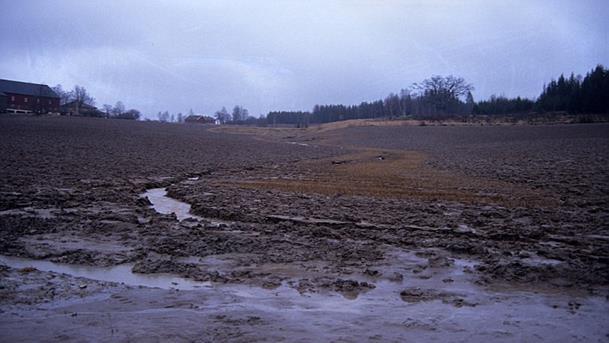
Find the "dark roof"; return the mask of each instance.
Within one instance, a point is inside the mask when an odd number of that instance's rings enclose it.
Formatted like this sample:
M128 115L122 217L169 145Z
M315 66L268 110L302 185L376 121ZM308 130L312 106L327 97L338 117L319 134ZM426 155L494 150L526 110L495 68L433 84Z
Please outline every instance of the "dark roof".
M212 117L207 116L203 115L189 115L183 120L186 122L211 122L216 120Z
M84 103L82 104L80 104L79 108L82 110L96 110L98 109L94 106ZM75 100L60 106L63 108L72 108L76 106L77 101Z
M38 96L54 98L60 98L48 85L30 83L8 80L0 79L0 93L10 93L23 95Z

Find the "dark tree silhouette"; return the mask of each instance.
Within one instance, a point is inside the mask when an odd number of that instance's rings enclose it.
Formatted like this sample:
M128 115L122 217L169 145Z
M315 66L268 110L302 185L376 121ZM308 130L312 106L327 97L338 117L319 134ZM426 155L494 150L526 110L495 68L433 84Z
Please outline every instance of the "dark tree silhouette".
M481 101L474 105L473 114L490 115L526 114L531 112L534 108L535 102L529 99L522 98L518 97L513 99L509 99L502 96L497 97L494 94L489 100Z
M72 101L76 101L79 106L86 105L94 106L95 104L95 100L88 92L84 87L76 85L73 90L69 92L69 97Z
M400 117L424 119L440 119L473 114L484 115L526 115L537 112L561 112L603 114L609 114L609 71L600 64L583 78L572 74L568 79L562 75L556 80L552 80L543 90L537 101L519 97L509 99L502 96L493 96L489 99L475 103L472 93L474 87L462 78L453 76L434 76L412 86L410 90L403 90L398 94L391 93L385 99L369 102L363 102L358 105L315 105L312 112L301 112L277 111L269 112L267 116L259 118L257 124L269 125L286 124L298 126L308 125L308 123L325 123L350 119L393 118Z
M60 98L60 105L63 105L71 101L70 96L71 96L69 91L64 90L61 84L57 84L55 87L51 87Z
M216 112L215 115L216 118L220 124L224 124L230 121L231 121L231 115L230 115L225 107L222 107L222 109Z
M597 67L588 73L583 79L579 76L577 77L572 74L569 78L565 78L563 74L556 80L552 80L543 90L536 103L536 109L540 112L563 112L578 113L601 114L609 114L609 70L605 69L602 65L598 65Z

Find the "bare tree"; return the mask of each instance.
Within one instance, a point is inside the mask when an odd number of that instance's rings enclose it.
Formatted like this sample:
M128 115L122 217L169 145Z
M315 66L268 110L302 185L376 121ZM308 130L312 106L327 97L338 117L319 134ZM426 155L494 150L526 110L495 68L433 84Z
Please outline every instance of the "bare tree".
M70 98L75 101L80 108L84 104L94 106L95 104L95 100L88 92L84 87L76 85L72 91L70 91Z
M233 108L232 115L232 121L239 122L247 120L249 116L249 111L245 108L239 105L237 105Z
M241 116L242 110L240 106L238 105L237 105L233 108L232 115L232 120L234 121L238 121L242 120Z
M466 101L465 103L466 105L464 109L465 114L467 114L468 115L473 113L473 110L475 106L475 102L472 93L468 91L468 92L466 96Z
M60 105L63 105L67 103L71 100L70 98L71 96L69 91L65 91L60 83L55 86L56 87L52 87L53 91L59 96L60 100Z
M471 92L474 88L471 84L467 83L463 78L450 75L448 76L436 76L424 80L420 83L413 84L413 89L421 91L418 101L419 103L419 109L429 116L441 116L451 114L458 114L464 112L463 108L464 104L461 99Z
M474 86L468 83L461 77L456 77L451 75L447 76L442 76L436 75L424 80L420 83L413 84L413 88L422 91L423 95L428 94L444 94L455 98L459 98L474 90Z
M387 110L388 113L387 113L390 118L397 117L401 115L400 103L400 99L399 96L393 93L390 93L388 97L384 99L384 106Z
M109 118L111 115L113 111L113 106L108 104L105 104L102 106L103 108L107 118Z
M124 104L120 101L117 101L117 102L113 108L112 111L113 116L118 117L119 117L125 112L125 108Z
M170 117L170 115L168 111L163 111L165 112L158 112L158 114L157 116L159 121L161 122L165 122L169 121Z
M220 124L225 124L225 123L230 121L231 119L231 115L230 115L225 107L221 107L223 108L215 113L216 118Z

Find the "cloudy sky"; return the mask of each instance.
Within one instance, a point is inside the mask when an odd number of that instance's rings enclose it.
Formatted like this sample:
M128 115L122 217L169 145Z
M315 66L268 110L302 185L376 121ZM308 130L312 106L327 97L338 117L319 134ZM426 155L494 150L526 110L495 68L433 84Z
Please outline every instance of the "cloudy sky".
M310 110L314 104L353 104L386 96L432 75L459 75L475 85L475 99L485 98L493 94L535 97L547 81L561 73L583 74L599 63L609 66L609 3L605 0L520 0L505 1L495 0L312 1L251 0L247 1L120 1L0 0L0 78L11 79L71 87L76 84L85 86L96 99L97 106L122 100L129 108L138 108L151 118L159 111L186 112L191 108L196 112L211 114L223 106L243 105L256 115L273 110Z

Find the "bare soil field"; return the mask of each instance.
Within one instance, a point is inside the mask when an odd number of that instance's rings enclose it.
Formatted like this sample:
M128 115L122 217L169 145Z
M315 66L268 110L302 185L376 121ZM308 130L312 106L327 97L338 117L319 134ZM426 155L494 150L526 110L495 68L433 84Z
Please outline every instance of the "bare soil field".
M0 117L0 284L0 340L59 341L71 340L124 341L405 341L608 341L609 295L609 124L454 126L339 124L303 129L196 126L81 118L27 117Z

